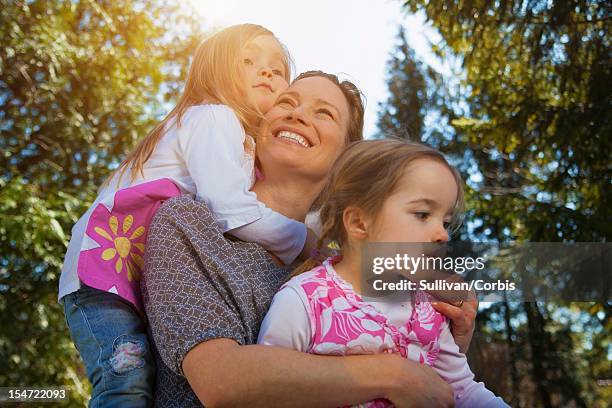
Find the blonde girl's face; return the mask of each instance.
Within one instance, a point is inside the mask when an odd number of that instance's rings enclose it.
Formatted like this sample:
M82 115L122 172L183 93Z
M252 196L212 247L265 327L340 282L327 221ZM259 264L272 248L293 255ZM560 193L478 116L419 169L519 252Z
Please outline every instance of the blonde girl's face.
M266 113L273 105L280 93L287 89L289 85L286 79L287 73L283 61L285 57L283 49L277 40L271 35L261 35L248 42L241 52L241 60L243 76L243 89L249 101L263 113Z
M368 242L424 243L443 243L449 240L449 236L447 230L453 214L453 210L458 196L458 188L456 180L449 168L443 163L437 160L429 158L418 158L407 165L394 193L386 199L376 220L370 220L371 225L368 231Z

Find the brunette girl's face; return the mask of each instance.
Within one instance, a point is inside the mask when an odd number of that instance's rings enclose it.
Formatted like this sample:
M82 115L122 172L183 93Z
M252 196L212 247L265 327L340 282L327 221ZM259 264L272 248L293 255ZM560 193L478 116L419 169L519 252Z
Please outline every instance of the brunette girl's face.
M283 61L284 59L284 52L281 46L274 36L270 35L260 35L249 41L242 51L241 55L243 78L243 88L249 101L263 113L267 112L273 105L279 94L288 88L287 75Z
M380 212L376 218L370 220L371 226L368 232L368 242L441 243L448 241L449 236L447 231L458 196L458 189L457 182L450 169L443 162L430 158L418 158L408 164L404 171L393 194L386 199Z

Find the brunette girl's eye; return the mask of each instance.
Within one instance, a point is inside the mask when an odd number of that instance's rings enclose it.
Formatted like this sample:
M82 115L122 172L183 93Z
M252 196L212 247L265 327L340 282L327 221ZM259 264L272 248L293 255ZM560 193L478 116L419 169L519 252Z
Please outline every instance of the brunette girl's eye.
M451 224L451 222L447 221L446 220L443 224L444 229L448 230L450 228Z
M429 213L427 212L415 212L415 216L421 220L425 220L429 217Z

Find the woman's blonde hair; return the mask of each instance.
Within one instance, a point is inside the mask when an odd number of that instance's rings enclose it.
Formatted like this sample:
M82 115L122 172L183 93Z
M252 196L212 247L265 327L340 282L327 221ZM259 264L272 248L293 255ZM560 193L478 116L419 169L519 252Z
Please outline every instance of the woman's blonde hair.
M455 203L450 230L455 230L461 225L464 203L463 183L460 175L456 169L448 163L442 153L425 145L398 139L384 139L354 142L344 150L333 165L326 183L319 197L320 207L320 218L322 229L318 244L319 252L325 252L323 243L334 242L341 248L346 244L347 236L343 221L344 210L349 207L358 207L375 220L379 214L386 199L394 193L407 165L417 159L428 158L444 163L454 176L458 189L458 195ZM321 262L321 257L313 257L300 266L292 275L293 276L311 269Z
M226 28L203 41L196 50L192 60L185 87L176 105L164 119L145 137L140 141L136 147L122 162L114 174L119 174L119 180L128 168L132 171L132 182L138 172L142 173L144 164L151 156L155 147L167 129L170 122L175 121L175 126L180 127L182 117L188 108L203 103L223 104L233 109L246 133L252 135L256 135L258 127L263 115L256 106L252 106L246 98L238 80L243 77L241 52L246 45L255 38L262 35L275 36L272 32L261 26L253 24L241 24ZM291 74L291 60L288 52L284 46L279 42L283 52L283 63L285 70L285 79L289 81Z

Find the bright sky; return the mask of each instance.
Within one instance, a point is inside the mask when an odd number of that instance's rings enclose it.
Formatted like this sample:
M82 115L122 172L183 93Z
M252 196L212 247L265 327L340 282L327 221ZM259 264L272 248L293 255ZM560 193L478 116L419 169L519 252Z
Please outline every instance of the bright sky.
M364 135L371 136L376 128L378 103L386 100L387 90L385 81L387 60L394 46L399 23L404 25L410 44L423 59L438 70L443 69L429 51L429 40L436 39L435 32L426 26L422 16L407 16L400 10L401 1L378 0L314 0L304 1L270 0L190 0L201 15L204 29L220 28L239 23L256 23L268 28L286 45L294 60L297 73L312 69L320 69L329 73L340 74L342 78L351 80L360 88L367 98Z

